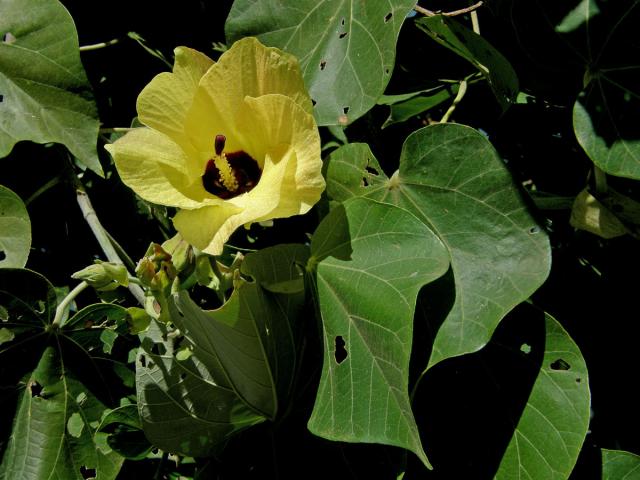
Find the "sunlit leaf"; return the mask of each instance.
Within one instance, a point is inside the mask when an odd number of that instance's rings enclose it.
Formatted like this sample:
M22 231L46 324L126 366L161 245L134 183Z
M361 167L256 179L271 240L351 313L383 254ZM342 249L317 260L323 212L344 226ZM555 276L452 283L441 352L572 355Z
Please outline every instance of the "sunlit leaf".
M420 19L415 23L432 38L439 43L471 63L486 78L503 110L505 110L515 102L519 87L517 76L513 68L506 58L481 36L469 29L453 18L442 16L433 16Z
M582 0L575 8L568 13L556 27L556 32L565 33L573 31L587 23L591 18L600 13L597 2L596 0Z
M415 4L415 0L390 0L385 2L367 1L301 0L291 3L276 1L236 0L233 5L225 27L227 39L232 42L244 36L256 36L265 44L281 48L297 56L300 60L304 78L311 97L315 102L314 113L319 125L347 124L360 117L369 110L384 91L393 70L397 37L406 16Z
M447 358L475 351L485 345L499 322L513 307L529 297L545 280L550 267L550 248L548 238L530 215L508 171L488 140L473 128L453 124L441 124L422 128L407 138L401 154L399 171L387 180L380 171L376 183L363 184L361 180L366 173L362 166L373 156L365 145L351 145L332 154L329 160L327 190L330 197L339 191L340 200L352 195L363 196L397 205L407 209L432 228L448 248L455 282L455 302L437 332L429 365L433 365Z
M640 456L626 451L601 449L602 459L602 480L634 480L640 477Z
M31 226L29 216L25 206L20 197L7 188L0 185L0 268L22 268L26 264L31 244Z
M313 433L333 440L378 443L400 446L415 452L425 465L429 466L412 413L408 392L409 357L411 352L413 316L417 293L422 286L441 276L448 268L448 256L442 243L423 223L403 209L365 199L352 199L333 209L320 225L312 238L310 266L317 265L318 298L324 333L324 359L322 375L313 412L308 427Z
M8 155L17 141L29 140L39 143L54 142L64 144L79 161L97 173L102 174L96 147L99 124L90 86L80 59L77 34L73 20L62 4L56 0L3 0L0 21L0 158Z
M545 338L544 355L541 367L523 411L495 476L496 480L510 480L514 478L524 478L556 480L567 480L575 464L586 435L590 417L590 395L587 368L583 357L577 346L561 325L551 315L545 314Z

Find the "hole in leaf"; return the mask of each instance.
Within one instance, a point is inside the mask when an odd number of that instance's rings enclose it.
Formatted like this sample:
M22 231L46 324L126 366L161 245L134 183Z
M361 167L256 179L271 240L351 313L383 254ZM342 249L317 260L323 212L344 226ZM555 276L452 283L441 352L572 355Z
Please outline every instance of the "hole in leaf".
M379 172L374 168L368 165L365 168L365 169L368 173L372 175L377 176L379 175Z
M562 370L566 371L570 369L571 367L568 362L562 359L558 359L550 364L550 368L553 370Z
M9 44L11 44L15 42L16 41L16 37L10 32L8 32L4 34L3 38L3 42Z
M145 356L141 356L140 359L140 363L143 368L146 367L146 358Z
M366 177L362 177L362 186L365 187L369 186L369 183Z
M581 383L581 378L579 377L576 378L576 383Z
M149 361L147 366L148 370L149 368L150 370L155 368L155 363L153 361Z
M0 94L0 104L2 102L4 97L2 96L4 95Z
M345 23L345 18L343 17L341 21L341 25L343 25L344 27Z
M390 12L384 17L384 22L387 23L392 18L393 14L394 13Z
M155 455L159 453L159 449L158 448L154 448L150 451Z
M530 233L528 234L536 234L540 232L540 228L536 226L534 226L530 228L528 232Z
M343 112L346 116L348 114L350 107L348 106L344 107L343 108Z
M4 251L2 250L0 250L0 261L4 260L6 257L6 255Z
M312 105L312 106L316 107L315 106L317 103L317 101L313 99L311 99Z
M41 397L43 388L38 382L34 381L32 381L28 386L29 389L31 393L32 398L37 397Z
M327 63L326 60L322 60L320 63L320 70L324 70L326 66Z
M179 376L180 380L183 381L186 379L187 375L186 373L182 372Z
M348 353L345 347L346 344L342 336L335 336L335 349L334 356L337 363L340 364L348 357Z
M166 352L166 348L163 344L159 343L154 343L151 349L151 353L155 355L164 355Z
M340 34L339 37L341 39L345 38L347 36L348 32L344 32Z
M85 467L84 465L80 467L80 473L83 479L87 480L96 478L97 473L96 469L90 468Z
M385 70L385 74L388 75L389 75L390 71L390 69L386 68Z

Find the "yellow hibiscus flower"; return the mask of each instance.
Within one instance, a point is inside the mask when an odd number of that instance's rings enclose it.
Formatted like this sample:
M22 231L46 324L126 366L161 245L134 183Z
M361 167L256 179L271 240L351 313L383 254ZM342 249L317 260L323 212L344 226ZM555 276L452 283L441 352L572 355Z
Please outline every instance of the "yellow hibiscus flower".
M123 182L149 202L180 208L173 220L175 227L186 241L209 254L219 255L230 235L241 225L306 213L318 200L325 185L321 172L320 141L317 126L312 115L312 103L305 89L296 58L275 48L267 48L254 38L245 38L237 42L215 62L197 51L184 47L176 48L173 72L160 73L142 91L137 100L138 119L147 127L134 129L106 148L112 155Z

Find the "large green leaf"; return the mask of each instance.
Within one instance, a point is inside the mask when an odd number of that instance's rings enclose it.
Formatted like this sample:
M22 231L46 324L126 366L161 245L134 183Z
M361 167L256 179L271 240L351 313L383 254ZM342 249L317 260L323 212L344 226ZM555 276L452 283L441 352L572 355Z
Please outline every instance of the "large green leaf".
M231 435L239 430L276 416L279 402L278 394L287 395L295 365L295 344L290 325L298 311L305 294L300 291L290 295L268 291L262 284L279 292L283 286L288 291L299 282L303 272L295 265L306 262L308 248L300 245L282 245L249 255L242 272L252 276L254 281L236 280L234 292L226 303L217 310L203 310L191 299L186 291L176 291L168 302L171 319L179 331L156 322L144 335L137 367L138 401L145 432L151 442L169 451L196 456L209 456Z
M20 197L9 189L0 185L0 268L22 268L26 264L31 244L31 227L28 213L25 206Z
M56 300L55 290L46 279L30 270L4 269L0 271L0 305L7 309L8 319L3 324L15 334L12 340L3 344L0 353L0 371L3 390L17 397L17 408L15 416L9 411L9 418L13 417L13 429L0 465L0 478L34 480L56 478L81 480L90 476L104 480L115 479L123 459L111 450L96 433L95 429L106 407L96 392L104 399L110 396L103 391L113 388L113 379L118 377L99 365L103 342L100 337L105 327L100 326L108 315L106 309L92 310L87 308L81 316L82 324L73 317L62 330L51 326ZM127 312L120 307L111 305L108 311Z
M97 173L102 174L96 148L99 124L90 86L80 60L77 33L72 19L62 4L56 0L0 0L0 36L4 36L4 41L0 41L0 158L9 154L16 142L23 140L29 140L39 143L55 142L64 144L82 163Z
M265 417L250 409L238 396L231 387L219 363L213 366L200 361L197 351L185 360L177 360L176 355L181 345L188 346L174 331L168 331L165 325L153 321L147 331L142 334L142 344L136 364L138 406L145 435L155 445L168 451L199 457L207 457L216 452L218 445L236 431L264 421Z
M587 432L590 416L590 394L586 364L578 347L560 324L551 315L545 314L545 347L543 360L539 373L495 477L498 480L510 480L516 478L524 478L552 480L567 480L576 462Z
M507 109L511 104L515 103L519 88L517 75L508 60L488 42L482 37L469 29L453 18L445 16L433 16L420 19L415 23L433 39L468 61L477 68L482 75L486 78L503 110Z
M299 0L295 2L283 2L276 0L236 0L228 16L225 30L229 43L245 36L256 36L265 44L281 48L297 56L300 60L305 83L315 104L314 110L316 119L320 125L346 124L360 117L375 105L376 100L384 91L393 70L397 37L406 16L415 4L415 0L388 0L384 2L348 0Z
M329 159L327 189L329 197L343 199L350 195L364 196L404 207L432 228L448 248L455 281L455 303L437 332L429 366L451 357L475 351L483 347L504 315L534 292L545 280L550 267L550 249L548 238L530 215L504 164L485 137L472 128L453 124L440 124L423 128L410 135L403 146L399 171L387 180L379 169L375 182L371 181L366 167L374 158L367 147L354 145L336 151Z
M625 451L601 449L602 459L602 480L635 480L640 478L640 456Z
M421 287L444 274L448 267L448 257L443 245L430 229L408 212L392 205L356 198L334 208L319 226L312 239L310 266L317 265L317 289L324 334L324 363L315 405L308 426L313 433L334 440L377 443L401 446L414 452L429 467L412 412L408 394L408 372L412 338L413 317L417 294Z

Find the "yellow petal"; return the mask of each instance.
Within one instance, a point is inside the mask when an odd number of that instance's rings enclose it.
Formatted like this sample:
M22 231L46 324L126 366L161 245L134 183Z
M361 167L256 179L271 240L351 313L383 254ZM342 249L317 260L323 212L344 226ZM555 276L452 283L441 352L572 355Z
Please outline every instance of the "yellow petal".
M244 127L245 137L245 150L254 158L264 158L269 152L274 161L286 161L286 167L280 187L280 202L270 218L278 218L305 213L318 201L325 186L321 171L322 167L320 140L315 120L298 105L289 98L281 95L266 95L258 98L246 98L238 117L238 123ZM274 149L286 147L287 153L279 160L274 157Z
M188 111L192 104L200 80L205 73L214 63L209 57L195 50L185 47L179 47L175 49L175 60L173 72L165 72L158 75L146 86L140 94L137 101L137 108L139 119L142 123L165 134L187 151L192 148L184 132L185 119ZM189 166L193 168L192 175L200 168L199 164ZM192 151L189 156L195 156Z
M118 171L124 183L135 191L140 197L153 203L184 208L197 208L203 206L203 200L213 203L220 203L221 200L206 199L212 196L204 190L200 177L194 178L190 175L186 166L189 161L184 151L166 135L148 128L139 128L127 133L113 144L104 146L113 157Z
M231 48L221 56L218 62L208 70L201 80L191 109L187 117L187 129L191 140L199 150L211 149L212 140L217 133L227 135L227 149L232 150L241 149L246 135L242 135L244 126L233 121L245 97L258 97L269 94L279 94L289 97L305 111L311 113L312 105L304 86L297 59L293 56L275 48L267 48L254 38L245 38L233 44Z

